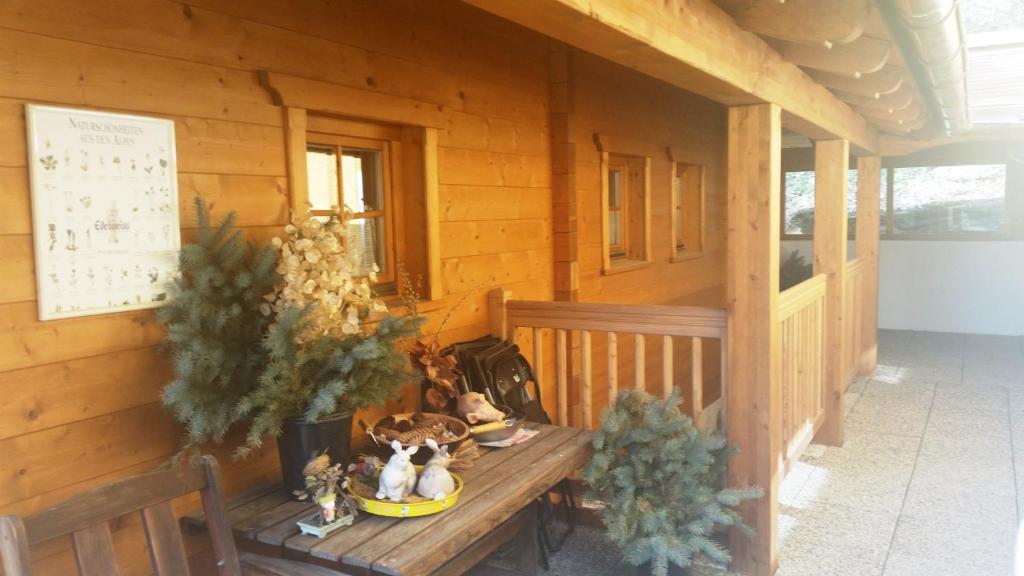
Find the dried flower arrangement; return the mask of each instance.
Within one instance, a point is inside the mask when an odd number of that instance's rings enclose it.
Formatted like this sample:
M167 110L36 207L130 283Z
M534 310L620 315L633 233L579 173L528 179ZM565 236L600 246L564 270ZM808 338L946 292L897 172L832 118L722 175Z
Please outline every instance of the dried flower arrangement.
M345 492L349 482L348 478L341 471L342 463L332 464L327 454L321 454L311 459L303 470L306 486L305 490L298 490L293 493L300 501L308 498L320 506L320 525L328 525L338 520L349 516L354 517L357 511L354 499ZM338 501L339 493L341 498L340 505Z
M346 209L337 211L325 221L308 213L285 227L285 238L275 237L271 242L280 252L277 270L283 280L274 293L266 295L267 303L260 308L264 315L280 315L290 308L310 308L307 318L308 332L301 337L307 340L323 335L338 337L360 333L363 329L363 323L375 315L387 312L387 305L373 294L371 283L376 281L377 268L375 264L368 277L357 278L361 259L359 253L345 248L345 230L351 213Z
M457 357L453 354L444 354L440 342L440 334L457 309L475 292L475 288L465 294L448 312L429 341L418 338L410 347L409 353L413 366L422 372L425 378L430 384L423 397L427 405L424 409L428 408L438 412L453 413L460 394L455 383L462 374L458 366ZM418 291L409 279L407 275L403 275L405 289L403 298L411 301L406 305L416 311L418 303Z

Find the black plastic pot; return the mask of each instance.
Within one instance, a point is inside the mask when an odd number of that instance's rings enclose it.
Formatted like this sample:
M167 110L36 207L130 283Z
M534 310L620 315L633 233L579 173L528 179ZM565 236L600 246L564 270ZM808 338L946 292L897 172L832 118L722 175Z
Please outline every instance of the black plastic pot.
M305 489L305 482L302 470L312 457L325 451L331 459L332 463L347 463L350 455L353 415L348 413L330 416L315 422L308 422L301 418L289 418L283 422L282 433L278 440L278 449L283 479L285 488L290 491Z
M690 567L682 568L670 562L668 570L668 576L691 576L691 571ZM653 572L651 563L647 562L635 568L635 576L652 576Z

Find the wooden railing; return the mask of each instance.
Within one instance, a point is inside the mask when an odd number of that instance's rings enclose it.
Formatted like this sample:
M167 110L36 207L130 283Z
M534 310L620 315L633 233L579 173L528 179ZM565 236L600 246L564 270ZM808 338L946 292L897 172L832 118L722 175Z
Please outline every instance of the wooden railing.
M810 442L822 422L824 414L823 394L824 372L826 274L820 274L780 294L778 319L780 326L782 373L782 437L785 463L795 461Z
M648 360L646 349L648 338L657 338L656 345L660 345L660 393L666 397L677 384L675 338L687 339L690 347L690 376L689 401L692 419L703 427L717 426L722 414L726 380L728 316L726 310L693 307L509 300L508 291L496 289L490 294L491 322L498 322L491 330L515 342L521 330L530 330L534 369L540 382L547 382L551 376L545 372L545 330L554 332L554 376L557 400L557 423L591 429L594 424L593 398L598 385L593 352L596 342L605 345L604 380L609 404L613 401L620 387L627 386L647 390ZM718 340L720 344L720 396L708 405L704 404L704 339ZM627 380L620 377L619 340L621 335L631 336L633 364L626 372ZM580 422L571 422L569 400L570 384L579 382Z
M865 279L863 259L857 258L846 263L844 294L842 357L842 364L844 371L844 382L849 383L856 375L861 356L863 337L863 317L866 312L864 304L865 289L864 284Z

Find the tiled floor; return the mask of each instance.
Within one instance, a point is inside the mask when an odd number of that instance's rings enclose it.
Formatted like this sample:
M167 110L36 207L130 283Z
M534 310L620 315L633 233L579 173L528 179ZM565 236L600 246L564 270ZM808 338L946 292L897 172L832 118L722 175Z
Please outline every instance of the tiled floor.
M812 445L782 483L781 498L779 576L1005 576L1012 575L1017 528L1024 501L1024 338L885 331L880 333L879 370L871 380L854 382L847 396L846 443L840 448Z

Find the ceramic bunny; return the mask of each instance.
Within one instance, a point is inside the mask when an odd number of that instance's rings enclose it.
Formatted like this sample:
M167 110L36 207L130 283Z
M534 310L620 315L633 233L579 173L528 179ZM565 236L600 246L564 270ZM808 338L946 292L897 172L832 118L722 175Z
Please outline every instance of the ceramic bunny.
M420 475L416 490L419 495L428 498L439 500L451 495L455 490L455 481L447 469L452 457L448 453L448 445L440 448L434 439L427 438L425 442L435 453L426 463Z
M484 395L476 392L469 392L459 397L457 404L457 412L459 416L471 424L495 422L504 419L504 414L489 403Z
M416 483L416 473L415 468L411 462L411 456L417 452L418 447L414 446L404 450L399 441L393 440L391 444L394 452L380 474L378 491L376 495L377 500L386 498L394 502L400 502L412 493Z

